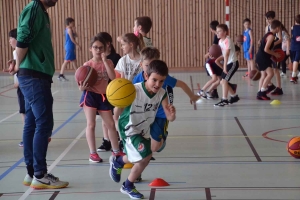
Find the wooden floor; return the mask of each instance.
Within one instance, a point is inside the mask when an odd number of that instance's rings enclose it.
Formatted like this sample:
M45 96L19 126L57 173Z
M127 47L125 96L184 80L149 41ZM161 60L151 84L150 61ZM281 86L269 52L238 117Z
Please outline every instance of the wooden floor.
M166 148L160 153L154 153L155 161L151 161L143 174L143 182L136 184L137 189L148 199L155 200L255 200L261 199L276 200L300 200L300 183L299 172L300 162L289 155L286 150L286 143L291 137L300 135L300 94L299 85L294 85L290 83L288 78L282 79L284 95L271 98L281 100L281 105L275 106L270 105L270 101L256 101L257 83L241 78L244 72L238 71L230 82L238 84L238 93L241 99L238 103L222 108L212 106L218 100L199 100L196 105L190 105L188 97L178 88L174 90L175 95L174 104L177 109L177 120L169 124L169 135ZM0 200L27 199L33 200L54 199L71 200L93 199L107 200L130 199L120 192L121 183L114 183L108 175L109 167L108 159L111 152L99 153L105 162L94 165L88 161L89 155L88 147L85 137L85 129L86 123L84 114L78 105L81 93L78 89L72 75L68 74L69 82L59 82L55 77L53 86L55 126L47 157L50 172L59 178L70 182L69 187L61 190L33 190L21 184L26 172L24 164L22 150L18 145L22 136L22 121L18 111L16 90L12 88L13 79L9 76L0 76ZM172 76L184 81L197 92L199 85L204 85L208 78L204 73L173 73ZM154 178L163 178L171 185L167 187L149 187L148 185ZM99 118L97 129L97 145L100 146L102 138L101 122ZM125 168L122 173L122 181L126 180L129 170ZM221 97L221 88L218 93Z

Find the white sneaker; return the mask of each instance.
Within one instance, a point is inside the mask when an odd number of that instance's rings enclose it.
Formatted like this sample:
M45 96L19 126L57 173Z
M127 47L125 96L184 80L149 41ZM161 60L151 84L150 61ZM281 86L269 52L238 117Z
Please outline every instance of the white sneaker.
M69 182L60 181L58 177L56 177L53 175L49 173L50 174L45 174L43 178L39 179L38 180L35 176L33 179L31 183L30 187L37 189L55 189L64 188L68 186L69 184Z
M28 186L30 186L32 182L33 178L28 174L27 173L23 181L23 185Z
M281 72L280 75L281 77L286 78L287 76L285 73Z

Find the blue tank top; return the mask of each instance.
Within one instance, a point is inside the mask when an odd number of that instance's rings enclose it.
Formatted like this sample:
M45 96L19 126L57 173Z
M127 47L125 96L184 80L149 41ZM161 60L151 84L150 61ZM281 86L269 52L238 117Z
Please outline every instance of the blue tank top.
M292 31L291 46L291 50L294 51L300 51L300 25L294 25Z
M250 33L249 32L253 29L249 29L245 30L243 34L244 36L243 48L244 52L247 52L249 49L251 45Z
M71 50L75 49L75 45L72 41L68 33L68 28L66 28L65 31L65 49L67 50ZM74 39L75 35L72 31L73 37Z

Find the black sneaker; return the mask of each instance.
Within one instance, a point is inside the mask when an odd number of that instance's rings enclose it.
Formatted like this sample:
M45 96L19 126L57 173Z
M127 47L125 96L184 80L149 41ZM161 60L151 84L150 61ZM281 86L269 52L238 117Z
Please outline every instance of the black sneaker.
M215 99L218 99L219 97L217 90L218 89L214 89L212 93Z
M237 84L232 84L228 82L229 87L230 86L234 93L236 93L237 88Z
M109 151L111 150L111 142L106 140L103 138L103 141L101 145L97 150L98 152Z
M283 95L283 93L282 88L275 87L277 88L272 92L271 91L271 95Z
M219 98L218 93L216 89L214 89L210 94L209 96L207 95L209 99L218 99Z
M216 104L213 105L216 107L223 107L229 104L228 100L227 99L223 100L225 99L221 99L221 101Z
M70 81L62 74L60 74L57 79L61 81Z
M273 91L276 87L275 87L273 83L272 85L268 86L266 93L267 94L268 94Z
M270 96L269 98L266 94L266 91L262 92L260 90L257 94L257 99L260 100L270 100Z
M235 96L230 98L229 102L228 100L229 104L232 104L237 102L241 99L238 97L238 95Z

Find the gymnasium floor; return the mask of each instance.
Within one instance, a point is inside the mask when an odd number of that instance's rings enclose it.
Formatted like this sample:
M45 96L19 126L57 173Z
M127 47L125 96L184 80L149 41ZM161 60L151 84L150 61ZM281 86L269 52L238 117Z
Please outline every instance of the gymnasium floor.
M136 184L137 189L144 194L146 199L165 200L255 200L261 199L276 200L300 199L300 182L299 173L300 161L289 156L286 150L286 143L291 137L299 135L300 125L300 94L299 85L292 85L287 78L283 80L284 95L276 98L281 101L282 105L276 106L270 105L270 101L259 101L255 99L258 82L251 82L241 77L245 72L238 71L231 81L238 84L238 93L241 99L238 103L222 108L212 106L217 100L201 100L194 106L189 104L189 100L182 90L175 89L175 105L177 109L177 120L169 125L169 135L166 148L162 153L153 153L156 160L151 162L143 174L143 182ZM99 153L105 162L94 164L88 162L89 152L85 136L85 129L86 123L84 114L78 106L78 102L81 94L71 74L68 74L69 82L59 82L54 76L53 92L55 101L54 106L54 112L55 126L47 157L50 172L59 178L71 182L68 188L57 190L32 190L21 184L26 172L24 167L22 149L18 147L22 133L22 122L18 112L18 106L15 89L11 89L13 81L11 76L0 76L0 200L28 199L33 200L56 199L71 200L94 199L109 200L130 199L119 191L121 183L114 183L108 175L109 167L108 159L111 152ZM205 73L171 73L175 77L184 81L190 86L197 90L198 84L203 85L208 79ZM171 185L167 187L149 187L148 185L154 178L163 178ZM102 137L101 122L98 118L97 137L97 146L100 146ZM126 180L129 170L125 169L122 174L122 181Z

